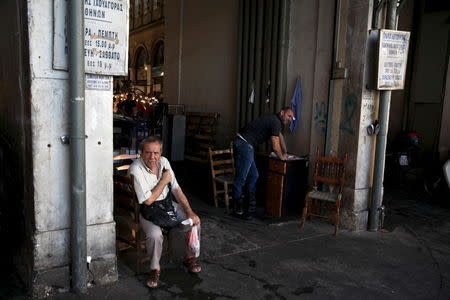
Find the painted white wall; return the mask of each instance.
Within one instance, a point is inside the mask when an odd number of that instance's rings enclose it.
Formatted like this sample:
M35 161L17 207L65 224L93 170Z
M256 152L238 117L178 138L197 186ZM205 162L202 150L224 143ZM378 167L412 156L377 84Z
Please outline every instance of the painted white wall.
M53 44L53 0L28 0L28 17L30 52L31 84L31 108L33 164L34 189L35 203L35 271L44 270L56 267L64 267L69 264L70 238L70 193L69 146L61 144L60 137L70 133L70 108L68 72L53 70L52 66ZM113 220L113 188L112 181L113 169L112 154L113 150L112 137L112 89L108 91L86 90L85 98L86 130L86 185L88 236L88 255L92 256L94 264L97 259L110 266L112 271L107 280L117 280L115 245L115 224Z

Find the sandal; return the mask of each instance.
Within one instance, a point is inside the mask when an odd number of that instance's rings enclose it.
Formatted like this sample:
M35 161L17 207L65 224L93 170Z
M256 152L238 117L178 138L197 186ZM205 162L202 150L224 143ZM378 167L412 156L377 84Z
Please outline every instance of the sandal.
M149 288L153 289L158 287L159 277L160 279L160 270L156 270L158 269L154 270L150 270L150 277L146 284Z
M197 260L197 258L193 257L188 257L190 258L185 258L184 263L185 267L187 268L190 273L195 274L200 273L202 269Z

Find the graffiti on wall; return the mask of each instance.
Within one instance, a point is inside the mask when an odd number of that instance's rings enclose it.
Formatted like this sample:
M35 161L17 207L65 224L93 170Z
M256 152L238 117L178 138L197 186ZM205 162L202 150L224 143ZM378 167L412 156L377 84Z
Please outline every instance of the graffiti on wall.
M357 109L357 98L354 94L350 94L345 100L344 105L343 118L340 124L339 128L344 131L352 135L355 135L355 130L354 130L352 122L355 115L355 113Z
M315 102L315 109L314 120L316 127L323 133L327 132L326 131L326 127L327 115L326 103L323 101L319 102Z

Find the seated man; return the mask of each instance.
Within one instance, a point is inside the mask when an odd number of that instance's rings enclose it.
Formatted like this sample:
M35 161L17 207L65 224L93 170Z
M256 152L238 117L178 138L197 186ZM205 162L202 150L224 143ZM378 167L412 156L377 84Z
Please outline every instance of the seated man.
M182 221L191 218L194 225L198 225L198 229L200 229L200 218L193 212L187 199L181 188L178 184L169 162L165 157L161 156L162 148L162 141L157 137L152 136L143 140L140 145L141 153L140 158L133 162L129 169L129 173L133 176L135 190L138 200L141 205L150 205L156 201L160 201L164 199L171 193L177 199L178 203L173 202L177 220ZM140 213L140 225L145 234L146 247L150 260L150 278L146 284L151 288L157 288L160 274L160 260L163 247L163 235L160 227L145 218ZM184 263L191 273L197 273L201 271L201 268L193 254L187 248ZM192 226L179 224L178 226L170 230L170 239L175 229L187 234L190 230Z

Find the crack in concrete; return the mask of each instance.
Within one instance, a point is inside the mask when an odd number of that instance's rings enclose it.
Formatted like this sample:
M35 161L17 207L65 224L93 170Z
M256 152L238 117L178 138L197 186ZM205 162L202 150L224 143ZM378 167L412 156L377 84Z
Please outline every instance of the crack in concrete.
M226 267L220 264L216 263L206 260L203 261L209 264L218 266L221 268L230 272L236 273L246 277L249 278L253 279L262 284L263 288L270 291L276 296L280 299L286 299L286 297L285 297L278 292L279 287L280 288L285 286L281 284L271 284L267 281L265 279L259 278L255 276L248 273L245 273L233 268Z
M235 252L222 255L216 257L225 257L233 255L240 254L247 252L259 250L266 249L279 246L286 243L292 243L307 240L317 238L324 236L328 236L330 234L318 234L313 236L297 239L291 240L283 242L279 242L275 244L262 247L260 247L253 243L247 240L250 243L255 245L256 247L252 249L248 249L242 250Z

